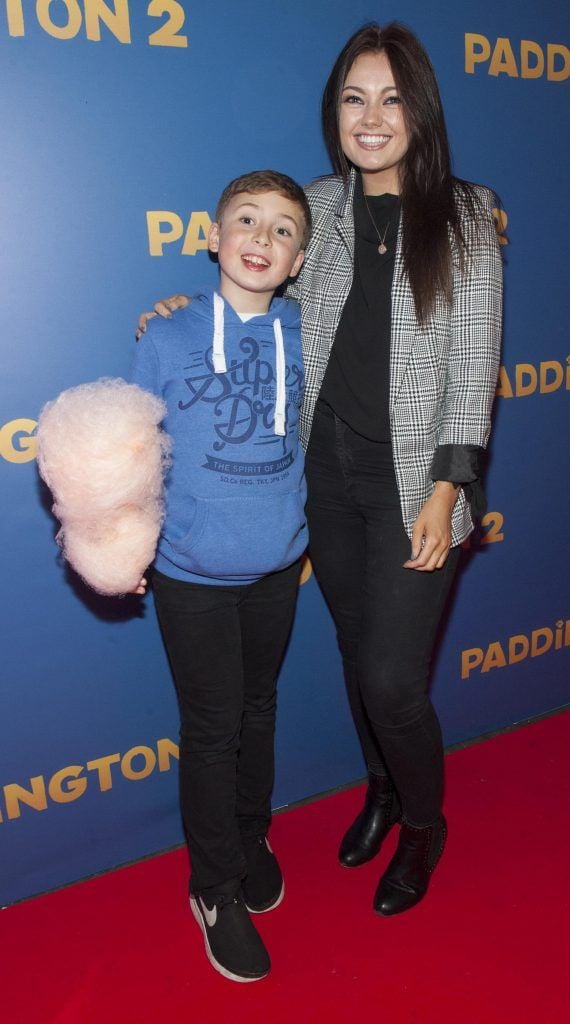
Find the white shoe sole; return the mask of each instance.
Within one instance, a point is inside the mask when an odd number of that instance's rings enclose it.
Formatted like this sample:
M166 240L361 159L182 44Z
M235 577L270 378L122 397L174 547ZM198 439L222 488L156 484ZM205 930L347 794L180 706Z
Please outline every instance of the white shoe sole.
M203 935L206 954L209 961L213 968L217 971L224 977L238 983L247 983L259 981L266 977L269 972L263 974L255 977L244 977L231 972L216 960L211 950L206 929L202 915L197 905L197 900L191 896L189 900L191 912L199 925Z
M247 909L248 909L249 913L258 915L270 912L276 908L280 905L284 898L285 892L285 884L283 881L280 893L274 902L269 906L261 910L256 910L248 906L247 901L244 899L245 904Z

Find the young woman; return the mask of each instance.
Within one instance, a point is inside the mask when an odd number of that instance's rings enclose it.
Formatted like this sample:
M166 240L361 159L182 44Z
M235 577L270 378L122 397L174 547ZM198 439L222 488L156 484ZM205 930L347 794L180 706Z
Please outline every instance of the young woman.
M353 868L375 857L391 827L400 824L398 848L378 884L373 908L386 917L409 909L425 896L431 875L443 851L447 829L443 813L443 750L440 726L428 693L429 669L437 627L457 566L460 546L484 507L478 460L487 442L499 361L502 269L492 212L494 198L488 190L453 178L443 112L433 68L420 43L410 31L395 23L382 28L371 23L353 35L340 53L325 88L322 108L324 132L335 175L319 179L306 189L313 215L313 233L300 276L288 292L301 303L306 386L301 433L307 445L309 546L313 567L335 621L351 710L368 768L369 783L363 809L341 840L340 863ZM166 302L170 309L185 303L178 297Z

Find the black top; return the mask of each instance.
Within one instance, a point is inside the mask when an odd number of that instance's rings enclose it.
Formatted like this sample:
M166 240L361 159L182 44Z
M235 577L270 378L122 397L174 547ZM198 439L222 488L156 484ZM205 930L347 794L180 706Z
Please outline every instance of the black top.
M337 330L319 397L333 409L337 416L359 434L374 441L390 442L389 406L389 383L391 316L391 295L400 210L400 197L389 194L363 197L361 178L357 175L354 202L355 244L353 281ZM383 255L377 250L383 238L386 251Z

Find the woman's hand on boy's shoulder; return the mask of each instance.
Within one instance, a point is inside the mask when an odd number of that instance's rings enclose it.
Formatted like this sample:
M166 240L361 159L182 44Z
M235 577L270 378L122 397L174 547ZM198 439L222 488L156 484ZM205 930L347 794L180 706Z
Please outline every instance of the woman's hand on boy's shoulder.
M161 316L164 318L170 318L172 313L178 309L184 308L190 303L191 299L185 295L178 294L158 301L154 306L154 311L145 312L140 315L137 326L136 337L137 342L146 331L148 321L157 315Z

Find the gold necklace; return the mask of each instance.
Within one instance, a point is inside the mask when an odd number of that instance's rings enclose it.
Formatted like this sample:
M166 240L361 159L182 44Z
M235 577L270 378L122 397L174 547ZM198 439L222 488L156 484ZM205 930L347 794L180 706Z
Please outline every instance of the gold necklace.
M385 241L389 227L391 222L391 218L388 220L382 236L381 236L375 221L370 210L364 189L362 192L369 217L378 237L379 243L377 250L380 255L386 254L387 250L387 246L385 245Z

